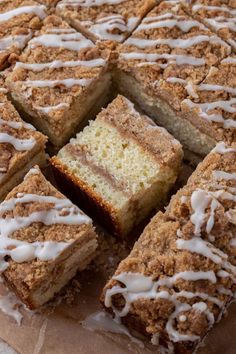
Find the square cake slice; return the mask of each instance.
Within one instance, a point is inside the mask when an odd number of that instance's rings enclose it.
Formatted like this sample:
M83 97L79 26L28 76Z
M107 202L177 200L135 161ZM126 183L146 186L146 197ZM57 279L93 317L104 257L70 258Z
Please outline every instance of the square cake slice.
M62 0L57 5L56 9L58 14L64 17L70 24L89 38L94 41L101 40L107 40L117 42L122 42L136 27L151 8L155 6L156 2L155 0L102 0L103 1L97 0Z
M7 284L31 310L42 305L52 298L77 272L83 270L93 258L97 244L97 238L93 228L91 219L84 214L79 208L74 205L51 185L36 166L29 171L23 182L12 190L0 205L0 269Z
M123 96L118 96L108 107L98 114L97 119L93 121L67 145L60 150L57 156L53 157L51 161L57 176L61 177L61 186L66 186L67 191L69 183L72 187L73 195L79 194L79 202L84 200L83 206L92 213L96 212L98 221L117 235L125 236L142 220L147 217L151 210L161 204L166 197L169 190L176 180L181 165L182 155L182 149L180 143L176 140L164 129L157 126L147 117L138 113L134 108L132 103Z
M107 311L112 312L116 319L126 325L132 331L137 331L150 338L152 344L157 345L161 352L171 354L190 354L195 353L198 346L209 331L221 318L229 304L233 301L236 288L236 262L235 258L236 244L236 176L235 172L236 160L236 145L229 147L220 142L198 167L191 177L187 185L175 195L165 213L158 213L146 228L128 257L120 263L115 274L105 287L102 297L103 303Z
M192 93L192 85L197 85L203 81L213 65L217 66L231 51L230 46L201 23L187 15L183 9L181 4L165 1L155 7L145 18L129 38L117 48L119 56L117 69L114 74L116 83L120 92L130 98L136 103L151 117L160 125L163 126L183 144L184 148L203 156L207 154L216 145L216 137L209 121L209 129L205 130L206 123L201 125L201 119L189 120L189 116L185 116L181 109L181 102Z
M14 67L11 73L7 75L6 82L15 104L26 120L30 121L40 130L48 136L51 143L55 148L59 148L69 140L75 133L78 127L88 114L91 118L92 113L99 109L107 99L110 83L110 75L107 71L107 62L106 58L102 58L101 53L90 40L86 39L82 34L77 32L59 17L53 16L49 16L44 21L44 25L37 35L30 41Z
M46 164L45 145L47 140L45 136L39 132L37 132L33 126L24 122L19 115L4 93L6 91L3 87L2 90L3 94L0 87L0 200L3 199L10 190L23 180L23 178L30 168L36 164L43 166Z
M33 35L34 31L40 28L42 21L46 16L46 7L37 3L36 1L28 0L4 0L0 2L0 70L8 66L11 61L11 57L19 54Z
M223 39L226 41L236 50L236 4L235 0L224 1L220 0L192 0L188 6L187 9L192 15L209 27Z

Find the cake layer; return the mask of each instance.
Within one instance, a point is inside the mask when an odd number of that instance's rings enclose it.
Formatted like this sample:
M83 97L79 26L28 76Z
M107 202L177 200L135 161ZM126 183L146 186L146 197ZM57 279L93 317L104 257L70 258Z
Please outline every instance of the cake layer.
M134 108L132 103L122 96L118 96L97 117L95 121L93 121L67 145L61 149L57 156L51 159L52 164L56 170L72 183L79 192L85 195L85 205L91 203L95 211L104 215L99 217L100 221L116 233L124 236L128 234L134 226L147 216L151 210L159 204L166 196L168 191L175 181L181 164L182 152L180 144L163 129L158 127L147 117L139 114Z
M128 257L120 263L115 274L106 286L103 293L102 300L107 310L112 312L117 320L128 326L130 330L137 331L149 337L154 345L158 345L161 351L171 354L175 353L182 354L193 353L204 337L216 322L220 320L228 305L233 300L236 287L235 236L236 227L235 220L236 201L235 197L236 187L235 181L236 147L228 147L223 143L219 143L216 147L197 168L189 180L187 185L173 197L165 213L158 213L146 228Z
M35 1L29 0L3 0L0 4L0 69L2 69L7 66L8 66L11 61L15 59L14 55L18 55L22 50L33 35L34 31L40 28L42 21L46 16L46 6L40 5Z
M140 22L143 17L155 6L156 2L155 0L95 0L61 0L57 6L57 13L65 18L71 25L94 41L99 40L108 40L118 42L122 42L135 28Z
M202 24L185 13L180 4L173 6L172 2L165 1L152 10L128 39L118 47L118 68L115 72L115 80L119 90L133 99L159 124L165 127L189 150L199 154L204 155L210 151L217 140L217 135L212 123L197 117L194 121L182 112L182 102L193 93L193 85L198 85L206 78L212 66L218 66L222 60L230 53L231 49L225 42L213 33Z
M0 246L1 250L0 269L7 284L30 309L35 308L42 305L50 299L76 274L77 270L83 270L92 258L97 245L96 236L92 226L91 219L88 217L53 187L44 177L37 166L30 170L22 183L11 191L0 205Z
M209 27L223 39L226 41L236 50L236 5L234 0L227 1L217 0L191 0L188 5L187 10L195 17Z
M54 16L50 16L44 20L44 24L40 32L31 40L15 65L11 73L7 75L6 81L15 104L27 120L31 122L48 136L51 143L55 146L60 147L75 133L77 129L91 109L93 109L97 101L105 100L109 89L110 81L110 74L106 72L107 64L106 58L102 58L100 51L96 48L92 42L70 27L58 17Z
M8 100L4 93L0 93L0 200L14 187L22 180L25 174L34 164L38 164L42 166L46 163L45 152L44 154L45 145L47 140L45 136L35 130L35 128L29 124L25 123L20 117L18 113L13 106ZM4 87L2 91L4 92Z

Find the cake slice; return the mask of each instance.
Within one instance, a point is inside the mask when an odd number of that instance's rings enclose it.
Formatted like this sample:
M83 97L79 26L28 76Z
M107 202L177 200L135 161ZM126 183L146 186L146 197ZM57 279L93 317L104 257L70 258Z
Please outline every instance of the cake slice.
M209 27L223 39L226 41L236 50L236 4L234 0L227 1L217 0L192 0L188 6L187 9L192 15Z
M67 199L48 182L37 166L29 171L22 183L11 191L0 205L0 269L7 284L30 309L34 309L42 305L52 298L77 272L83 270L93 258L97 244L96 235L93 228L91 219Z
M100 51L96 48L92 42L76 31L60 18L55 16L49 16L44 21L43 27L37 35L30 41L14 67L11 73L7 75L6 82L15 104L26 120L30 121L40 130L48 136L53 147L58 148L65 144L76 131L87 115L91 117L96 110L102 106L107 99L110 83L110 75L107 71L107 62L106 58L102 58Z
M206 155L215 145L217 140L211 122L208 122L209 129L206 128L207 123L200 118L191 119L191 114L185 115L181 109L181 102L192 94L192 85L196 85L202 82L208 74L212 66L217 66L231 51L230 47L201 23L187 15L183 10L181 4L164 1L154 8L126 41L117 48L119 56L117 68L114 73L115 81L119 91L129 97L141 107L151 117L160 125L164 126L168 130L183 144L184 148L202 156Z
M134 108L132 103L122 96L118 96L108 107L98 114L97 119L93 121L67 145L60 150L57 156L53 157L51 161L62 188L69 189L71 185L74 198L79 193L79 202L92 213L96 213L99 222L116 234L124 237L142 220L147 217L151 210L161 204L166 197L169 190L176 180L181 165L182 153L181 145L165 130L157 126L148 118L138 113Z
M37 164L43 167L46 163L45 150L45 145L47 140L45 136L39 132L37 132L33 126L24 122L20 117L18 113L9 101L4 93L5 88L0 89L0 200L4 198L9 191L19 183L21 182L24 176L33 165Z
M46 16L46 7L37 3L36 1L28 0L4 0L0 2L0 70L8 66L12 59L14 59L14 55L18 55L22 50L33 35L34 31L40 28L42 21Z
M57 5L56 9L58 14L64 17L70 24L89 38L94 41L101 40L107 40L117 42L122 42L135 28L139 24L141 20L151 9L156 4L156 0L102 0L104 1L96 0L89 1L87 0L62 0Z
M182 354L195 353L198 346L208 332L221 318L229 304L233 301L236 288L236 264L235 257L236 245L235 241L236 223L235 215L236 207L236 185L235 181L236 147L228 147L221 143L209 154L192 175L187 185L174 196L165 214L159 212L146 228L128 257L120 263L115 274L105 287L102 298L103 303L107 311L112 312L116 319L129 327L131 331L137 331L150 338L151 342L159 347L160 352L171 354L175 353Z

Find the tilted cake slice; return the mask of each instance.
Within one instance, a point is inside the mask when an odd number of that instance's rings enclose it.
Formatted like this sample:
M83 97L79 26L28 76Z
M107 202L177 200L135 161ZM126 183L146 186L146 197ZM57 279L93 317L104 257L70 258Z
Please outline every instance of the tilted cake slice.
M63 0L58 3L56 9L58 14L64 17L70 24L89 38L94 41L99 40L108 40L118 42L122 42L135 28L146 14L155 6L156 2L155 0L95 0Z
M37 308L49 300L79 271L83 270L93 258L97 244L96 235L92 226L92 221L79 208L74 205L52 186L45 178L37 167L30 170L22 183L11 191L0 205L0 270L7 284L30 309Z
M212 66L217 66L231 51L229 46L201 23L187 15L183 10L181 4L164 1L153 9L128 39L118 47L118 66L114 74L116 84L120 92L131 98L135 102L151 117L159 124L163 126L177 138L187 150L203 156L207 154L215 145L217 141L216 130L211 123L199 117L192 119L191 112L187 114L182 111L181 103L192 94L192 86L201 83L208 74Z
M164 129L157 126L147 117L138 113L134 108L132 103L122 96L118 96L112 103L97 116L96 120L92 122L67 145L60 150L57 156L53 157L51 161L62 188L66 186L67 192L72 187L73 195L79 194L79 201L92 213L96 213L98 220L113 232L121 236L127 235L131 229L147 216L153 208L157 207L166 197L169 190L176 180L181 165L182 155L182 149L180 143L176 140Z
M70 137L74 135L78 127L83 121L87 115L91 116L97 110L106 102L110 84L110 75L107 71L107 60L101 56L99 51L90 40L86 39L82 34L77 32L59 17L53 16L49 16L44 20L44 24L40 32L30 41L14 67L11 73L7 75L6 82L12 97L16 105L26 119L31 122L48 136L51 143L55 148L59 148L68 141Z
M33 165L37 164L43 167L46 163L45 150L46 138L42 133L37 132L33 126L24 122L19 115L4 93L7 91L4 88L0 89L0 201L14 187L21 182L24 176Z
M236 147L227 147L222 141L204 160L189 179L188 184L173 197L165 213L158 213L146 228L128 257L120 263L115 274L105 287L102 298L103 303L108 312L112 312L117 320L128 326L132 330L138 331L151 339L152 344L159 346L161 352L170 353L189 354L194 352L204 337L216 322L220 320L228 305L233 301L236 288L236 263L235 259L236 245L236 212Z
M46 7L37 3L36 1L28 0L4 0L0 2L0 69L2 69L9 65L11 61L11 56L20 54L22 50L33 35L35 30L39 29L42 24L42 20L46 17Z

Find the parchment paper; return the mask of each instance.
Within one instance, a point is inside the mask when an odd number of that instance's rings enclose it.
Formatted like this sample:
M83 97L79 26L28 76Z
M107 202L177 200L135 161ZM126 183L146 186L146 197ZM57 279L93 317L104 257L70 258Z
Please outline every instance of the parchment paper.
M14 319L4 314L0 311L0 338L4 341L18 353L23 354L126 354L134 353L139 354L158 353L158 349L146 347L142 348L127 337L123 335L114 334L107 332L92 332L84 328L80 323L89 315L100 309L99 297L102 289L105 284L107 279L113 272L116 267L118 262L127 255L130 250L119 241L114 239L111 235L107 235L99 229L99 238L100 244L97 256L95 261L88 270L79 275L71 283L52 303L47 306L39 313L35 313L23 310L23 320L21 326L18 326ZM236 304L232 304L229 309L229 316L222 319L220 323L215 326L204 342L204 346L199 349L198 354L236 354ZM180 184L185 183L191 169L187 168L181 178Z

